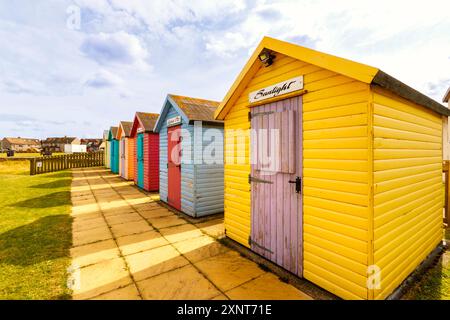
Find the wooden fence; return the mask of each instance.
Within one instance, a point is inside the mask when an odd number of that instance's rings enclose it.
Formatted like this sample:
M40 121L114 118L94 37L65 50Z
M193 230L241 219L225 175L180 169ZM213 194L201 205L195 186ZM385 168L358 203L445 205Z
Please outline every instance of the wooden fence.
M446 222L448 226L450 223L450 186L449 188L450 182L449 169L450 165L450 161L448 160L444 160L443 163L443 171L445 175L445 207L444 222Z
M104 166L104 152L94 152L92 153L79 153L69 154L54 156L47 156L32 158L30 160L30 175L33 175L58 171L73 168L89 167Z

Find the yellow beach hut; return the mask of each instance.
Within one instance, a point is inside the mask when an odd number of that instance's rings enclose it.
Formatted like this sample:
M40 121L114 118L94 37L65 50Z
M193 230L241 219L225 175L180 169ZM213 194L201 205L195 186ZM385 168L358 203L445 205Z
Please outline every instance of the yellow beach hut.
M389 297L431 252L437 252L442 242L443 195L442 172L442 134L443 116L450 115L449 109L376 68L271 38L264 38L246 64L215 113L215 119L225 122L225 227L227 236L293 273L345 299L383 299Z
M106 168L110 168L110 141L108 141L109 130L104 130L103 138L104 144L104 152L105 166Z

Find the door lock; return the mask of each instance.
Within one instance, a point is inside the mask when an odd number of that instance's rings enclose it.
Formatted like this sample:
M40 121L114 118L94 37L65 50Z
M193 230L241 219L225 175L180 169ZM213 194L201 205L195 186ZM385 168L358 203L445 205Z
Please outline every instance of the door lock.
M291 183L295 183L295 187L296 193L301 193L301 178L297 176L295 180L294 181L290 180L287 182Z

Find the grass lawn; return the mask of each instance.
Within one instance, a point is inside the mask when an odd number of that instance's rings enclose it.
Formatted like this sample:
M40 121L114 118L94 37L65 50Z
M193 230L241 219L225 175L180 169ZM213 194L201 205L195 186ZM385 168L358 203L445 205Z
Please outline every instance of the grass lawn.
M0 163L0 299L65 299L70 298L70 291L66 285L66 271L70 263L69 250L71 245L70 190L71 176L70 172L64 171L33 176L29 176L29 161L7 161Z
M412 288L404 297L405 299L428 300L450 300L450 251L448 248L433 268L428 270L421 281ZM450 229L446 229L445 238L448 245L450 245Z

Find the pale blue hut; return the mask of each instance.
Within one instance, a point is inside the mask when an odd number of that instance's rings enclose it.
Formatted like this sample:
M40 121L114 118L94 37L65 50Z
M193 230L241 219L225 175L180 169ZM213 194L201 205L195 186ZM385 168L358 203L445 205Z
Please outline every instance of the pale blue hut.
M155 125L154 132L159 133L160 161L160 199L174 208L192 217L199 217L224 212L224 206L223 122L214 120L214 113L220 102L173 95L169 94L165 101L159 117Z

